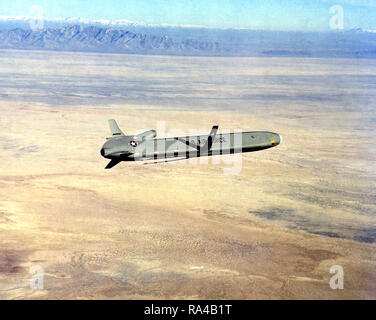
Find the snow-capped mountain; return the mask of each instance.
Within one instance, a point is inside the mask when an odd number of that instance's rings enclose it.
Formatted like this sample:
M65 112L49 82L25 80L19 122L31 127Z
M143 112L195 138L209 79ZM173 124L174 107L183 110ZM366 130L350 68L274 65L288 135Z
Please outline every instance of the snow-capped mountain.
M138 27L161 28L177 28L200 29L213 29L207 26L195 25L187 25L153 24L149 24L141 22L137 22L125 19L118 20L98 19L89 19L78 17L70 17L68 18L43 18L42 20L45 27L60 27L72 25L92 26L109 27L117 28L130 27ZM41 19L37 17L25 16L0 16L0 26L15 26L25 28L30 27L30 22Z

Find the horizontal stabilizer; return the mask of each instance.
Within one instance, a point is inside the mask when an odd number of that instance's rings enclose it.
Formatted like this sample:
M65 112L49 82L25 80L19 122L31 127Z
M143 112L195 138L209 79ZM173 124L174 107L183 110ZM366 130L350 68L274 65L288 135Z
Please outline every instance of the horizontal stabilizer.
M111 119L112 120L108 120L111 133L112 133L112 136L124 136L124 134L120 129L117 124L115 120Z
M110 169L112 168L121 162L121 160L114 159L110 161L105 168L106 169Z

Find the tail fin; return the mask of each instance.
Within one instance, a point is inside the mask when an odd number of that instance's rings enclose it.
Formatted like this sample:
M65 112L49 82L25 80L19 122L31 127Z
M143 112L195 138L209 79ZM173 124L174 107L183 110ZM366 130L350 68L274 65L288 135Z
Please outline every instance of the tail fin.
M121 136L125 134L120 130L120 129L117 124L115 120L111 119L112 120L108 120L111 133L112 133L112 136Z
M107 165L105 168L106 169L110 169L112 168L121 162L121 160L116 159L112 159Z

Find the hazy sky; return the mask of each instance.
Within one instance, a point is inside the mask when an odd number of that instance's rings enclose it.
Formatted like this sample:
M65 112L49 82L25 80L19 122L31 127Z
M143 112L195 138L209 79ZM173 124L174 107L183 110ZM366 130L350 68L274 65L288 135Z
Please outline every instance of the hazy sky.
M0 0L0 16L29 16L31 7L37 5L42 6L45 18L58 18L79 17L89 19L98 19L119 20L124 19L151 24L196 25L225 28L242 27L254 29L299 30L322 30L329 29L329 22L331 15L328 10L334 5L342 5L344 12L344 29L359 27L370 29L376 29L376 0L344 0L340 1L322 0L193 0L62 0Z

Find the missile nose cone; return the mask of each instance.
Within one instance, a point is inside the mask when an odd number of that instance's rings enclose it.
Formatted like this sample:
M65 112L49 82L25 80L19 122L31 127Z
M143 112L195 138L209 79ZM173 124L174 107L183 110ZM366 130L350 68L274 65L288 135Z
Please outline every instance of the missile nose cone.
M282 136L276 133L272 133L272 137L271 135L270 141L272 145L272 146L276 146L280 144L281 143L283 139Z
M283 138L282 135L279 135L279 140L280 140L279 144L281 144L283 142Z

